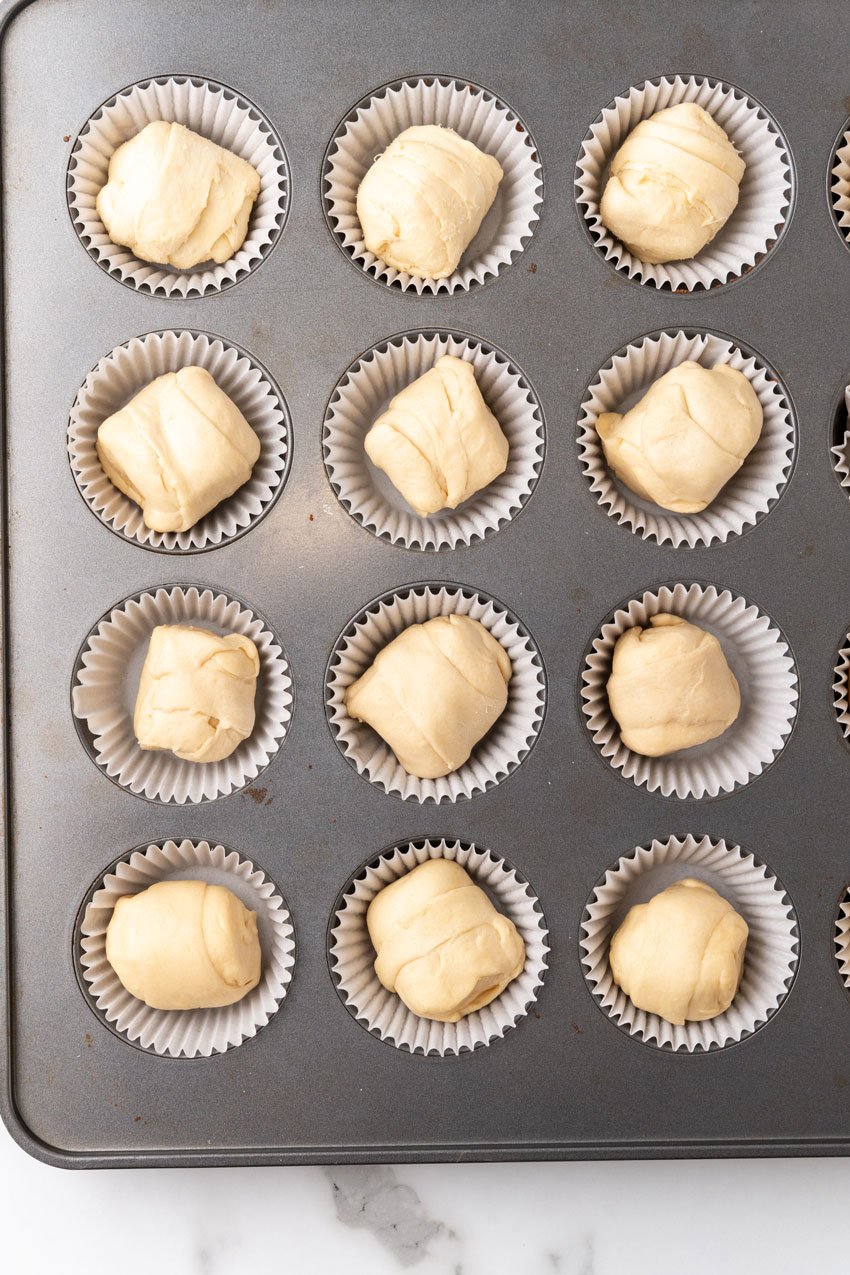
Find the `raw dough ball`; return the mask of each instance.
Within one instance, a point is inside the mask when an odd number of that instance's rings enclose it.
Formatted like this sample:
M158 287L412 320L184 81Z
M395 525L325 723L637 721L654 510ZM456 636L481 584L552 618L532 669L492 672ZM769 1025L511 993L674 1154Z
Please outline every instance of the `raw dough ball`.
M715 237L737 206L740 185L746 166L724 131L704 109L693 103L680 103L639 122L612 159L609 178L600 204L600 216L607 229L641 260L652 264L692 258Z
M255 915L228 889L199 880L167 880L156 883L137 894L119 897L106 931L106 956L125 989L154 1009L173 1010L219 1007L236 1003L260 982L261 954Z
M490 1003L523 971L526 948L513 922L496 911L486 894L456 862L436 858L420 865L380 891L369 906L366 917L369 934L377 955L374 969L382 985L396 994L413 1013L432 1020L452 1023Z
M446 508L454 509L505 471L510 447L497 421L484 402L471 364L461 359L444 354L431 369L398 393L365 437L365 449L372 462L387 473L393 484L416 513L424 517Z
M357 212L367 249L396 270L416 277L440 279L452 275L494 200L503 172L498 161L450 129L434 125L412 126L398 135L369 169L360 184L357 196Z
M760 437L763 421L762 407L752 386L743 373L723 363L709 370L689 360L663 374L627 414L603 413L598 417L597 428L610 469L636 494L676 513L694 513L705 509L737 471Z
M729 1009L739 987L749 926L730 904L706 883L690 878L679 881L654 896L648 903L633 906L611 940L609 959L614 980L639 1009L656 1014L673 1024L711 1019Z
M721 735L737 718L741 703L739 689L717 637L675 615L660 614L650 617L648 629L635 626L625 631L615 643L611 674L607 686L610 709L618 723L623 744L638 754L654 757L689 748Z
M257 650L250 638L235 633L221 637L209 630L183 625L162 625L152 630L135 706L134 731L142 750L168 749L186 761L213 762L227 758L252 732L255 720L254 701L260 666Z
M223 500L230 496L249 479L260 452L259 438L236 406L204 368L192 366L156 378L99 426L96 448L102 467L112 483L142 508L145 525L158 532L186 531Z
M407 773L423 779L444 776L460 767L505 709L512 665L506 651L481 623L467 616L451 614L410 626L379 652L370 668L345 691L345 704L351 717L367 723L386 741Z
M246 236L251 210L262 185L257 171L242 158L177 123L154 121L115 151L109 163L108 180L97 195L96 208L113 243L125 246L143 260L187 270L210 260L223 264L240 248Z

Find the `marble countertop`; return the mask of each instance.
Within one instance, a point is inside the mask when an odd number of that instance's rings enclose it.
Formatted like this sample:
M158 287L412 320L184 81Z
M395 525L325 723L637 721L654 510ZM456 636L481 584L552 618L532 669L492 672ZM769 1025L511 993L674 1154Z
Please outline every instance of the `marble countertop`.
M67 1172L32 1161L0 1128L0 1190L4 1268L12 1275L45 1275L62 1269L72 1275L151 1275L242 1275L251 1270L316 1275L345 1270L346 1275L393 1275L405 1269L420 1275L550 1275L713 1275L718 1270L776 1275L819 1271L836 1264L846 1238L850 1159L579 1164L445 1165L392 1168L375 1167L160 1170Z

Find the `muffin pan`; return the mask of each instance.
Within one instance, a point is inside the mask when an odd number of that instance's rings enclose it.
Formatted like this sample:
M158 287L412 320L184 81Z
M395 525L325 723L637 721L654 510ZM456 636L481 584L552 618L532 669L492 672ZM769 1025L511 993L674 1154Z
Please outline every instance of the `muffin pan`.
M832 200L836 154L847 129L849 11L839 0L818 0L800 30L795 9L758 1L729 18L686 0L646 23L619 4L535 0L520 24L512 8L474 0L447 26L424 5L243 2L238 10L206 8L202 22L160 0L35 0L3 6L4 459L4 921L4 1119L32 1154L66 1167L850 1153L850 996L847 991L850 844L843 833L850 763L847 693L850 566L845 444L850 257ZM186 801L120 786L92 763L73 714L72 690L86 636L124 600L176 592L235 600L285 652L279 722L255 771ZM189 105L187 84L235 105L267 141L283 191L255 257L221 278L126 277L81 248L64 187L87 122L129 86L161 84L166 105ZM157 544L101 500L67 450L75 398L99 360L165 332L198 349L216 341L267 381L270 459L264 492L197 542ZM85 908L110 872L123 878L135 849L160 867L184 845L260 870L294 929L261 1017L190 1058L133 1016L109 1022L83 971ZM775 140L777 216L760 252L724 233L721 278L649 279L594 245L575 165L594 120L661 84L717 84ZM498 1022L472 1023L449 1050L429 1030L382 1042L339 987L339 912L393 856L428 853L445 846L501 867L535 911L537 962ZM769 464L719 527L664 531L653 509L626 510L585 471L589 391L618 357L665 332L731 343L777 405ZM404 108L432 97L514 145L527 226L489 265L483 240L450 288L417 287L377 272L330 216L328 174L335 142L361 111L418 82ZM469 509L432 541L340 482L338 395L371 359L425 339L465 341L514 385L525 470L498 510ZM621 772L589 728L582 671L612 617L667 590L731 607L742 659L773 641L766 694L776 737L748 781L732 747L711 746L693 795ZM527 651L508 750L485 738L464 782L402 793L387 765L368 782L375 755L338 712L339 652L361 621L380 645L395 599L481 606ZM665 1034L607 995L604 925L620 886L644 889L643 870L673 871L672 851L770 911L739 1015L709 1031ZM347 437L364 427L346 397ZM794 75L770 50L794 48Z

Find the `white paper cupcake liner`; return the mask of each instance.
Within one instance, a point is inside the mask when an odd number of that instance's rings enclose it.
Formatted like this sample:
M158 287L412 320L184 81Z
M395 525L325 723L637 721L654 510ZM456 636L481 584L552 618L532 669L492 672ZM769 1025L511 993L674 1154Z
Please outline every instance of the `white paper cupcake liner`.
M172 552L191 552L217 547L243 534L267 513L285 484L291 451L289 414L284 398L265 368L237 347L217 337L188 330L168 330L135 337L104 356L86 377L71 409L68 433L68 453L75 482L88 506L105 525L124 538L151 549ZM96 450L97 433L104 420L125 405L140 390L157 377L190 366L203 367L241 411L260 439L261 451L249 481L185 532L155 532L145 525L140 507L116 488L103 471Z
M506 862L488 851L456 840L422 839L388 850L359 870L343 890L331 923L329 953L333 979L340 997L358 1021L380 1039L411 1053L453 1055L485 1046L503 1035L526 1015L531 1004L535 1002L547 968L548 934L540 905L528 884ZM436 857L458 862L476 883L487 891L498 911L514 922L526 946L526 962L521 973L492 1003L452 1024L422 1018L408 1009L398 995L390 992L379 982L373 966L376 958L365 921L369 903L383 888L421 864Z
M545 707L545 678L542 660L532 637L502 603L465 585L415 584L375 599L351 620L335 644L327 668L325 688L326 711L333 736L344 757L366 778L387 793L397 794L406 800L439 802L470 798L498 784L516 769L530 751L541 729ZM407 774L388 745L371 727L350 717L344 702L345 691L373 662L378 652L410 625L448 614L467 615L481 623L502 645L511 659L512 671L506 708L486 736L477 744L467 762L447 776L424 780Z
M288 990L294 962L294 933L287 907L273 882L250 861L220 845L184 840L179 843L169 840L138 849L112 867L89 895L81 910L75 944L81 982L90 1004L114 1031L145 1050L171 1057L207 1057L227 1050L256 1035L278 1009ZM165 879L198 879L230 889L255 914L262 953L261 982L238 1003L220 1008L168 1011L153 1009L126 991L106 957L106 931L118 898L139 892Z
M233 793L255 780L277 754L287 733L293 705L292 681L288 661L278 640L265 621L235 598L194 586L169 586L136 595L118 604L97 622L83 643L75 667L72 685L72 704L79 735L89 755L109 778L134 794L157 802L181 804L209 801ZM255 643L261 661L255 701L256 721L252 734L225 760L195 764L166 751L142 751L133 730L133 715L139 680L151 633L157 625L191 624L218 632L244 634Z
M743 786L763 772L784 747L796 717L798 697L797 669L787 640L772 620L743 598L710 586L677 583L637 597L615 611L591 646L582 673L582 710L593 742L612 767L637 785L675 798L711 798ZM621 741L619 728L608 703L607 687L616 639L630 627L647 625L650 616L660 613L675 614L716 635L740 688L741 706L738 718L722 735L701 745L659 757L646 757L629 750Z
M533 491L543 463L544 427L541 408L526 378L504 354L489 345L457 333L428 331L398 335L371 348L351 365L337 385L329 403L323 431L323 450L329 482L341 503L359 523L383 540L409 548L435 550L473 544L506 524L524 507ZM448 354L471 362L483 397L508 439L510 450L506 471L455 510L445 509L425 518L414 513L387 476L368 459L363 438L394 396L433 367L439 358Z
M850 741L850 633L848 633L838 653L836 664L833 670L833 700L838 724L844 739Z
M770 511L784 489L795 459L795 424L789 396L774 370L759 356L750 355L726 338L709 332L695 334L681 329L649 334L623 348L608 361L589 386L581 406L578 427L578 443L581 462L596 499L611 517L645 539L685 547L722 543L757 523ZM676 514L635 494L609 470L597 428L599 414L629 410L662 375L689 359L707 368L724 363L743 373L751 384L765 413L761 436L742 466L705 510L694 514Z
M850 247L850 118L842 126L833 148L831 165L828 182L830 205L834 223L845 245Z
M323 203L328 224L341 250L372 278L406 291L431 293L465 291L496 276L522 252L536 225L543 196L543 176L535 142L515 111L489 91L455 77L415 77L390 83L361 100L342 121L328 147L322 169ZM366 250L356 209L358 186L369 167L399 133L412 126L434 124L450 128L498 160L505 172L494 202L477 235L464 252L457 270L446 279L418 278L398 271Z
M845 987L850 992L850 889L846 889L839 906L836 922L835 940L836 956L840 975Z
M698 839L690 835L637 848L619 860L595 889L585 909L580 930L580 953L585 976L598 1005L619 1027L642 1042L675 1051L706 1051L737 1043L753 1033L773 1016L786 997L794 980L799 956L799 933L792 902L772 871L738 846L704 836ZM674 882L691 876L705 882L723 896L747 922L749 932L741 982L731 1008L712 1020L674 1025L653 1013L639 1010L613 980L608 956L611 937L633 905L646 902Z
M838 438L839 442L831 448L831 455L835 472L841 486L847 491L850 487L850 421L850 386L846 386L844 392L843 428L837 426L834 436Z
M254 270L268 255L280 235L288 210L290 181L288 162L281 140L257 107L241 94L217 82L200 77L180 75L156 77L128 86L99 107L82 128L72 149L66 180L68 205L75 231L91 257L113 278L146 294L182 298L207 295L227 288ZM96 208L97 195L107 180L109 162L116 149L150 123L159 120L177 122L241 157L257 169L262 187L253 208L244 245L223 264L207 263L186 271L147 262L111 241Z
M674 76L647 81L616 97L591 126L580 151L575 174L576 200L593 243L610 264L638 282L683 293L720 286L748 273L775 247L790 221L794 195L794 171L788 144L774 119L762 105L733 86L704 76ZM613 156L636 125L658 111L683 102L695 102L708 112L727 134L746 163L738 205L726 224L695 258L683 261L654 264L641 261L607 230L600 217L599 206Z

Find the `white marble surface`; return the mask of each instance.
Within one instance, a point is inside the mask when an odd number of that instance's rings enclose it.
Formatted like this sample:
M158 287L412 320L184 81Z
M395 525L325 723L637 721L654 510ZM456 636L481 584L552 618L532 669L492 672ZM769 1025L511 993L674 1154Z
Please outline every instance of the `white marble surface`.
M391 1168L184 1170L70 1172L49 1168L28 1157L0 1130L0 1247L3 1270L12 1275L115 1275L243 1275L250 1271L310 1275L342 1271L347 1275L393 1275L404 1270L425 1275L711 1275L718 1271L759 1275L788 1275L842 1268L850 1190L850 1160L431 1166Z

